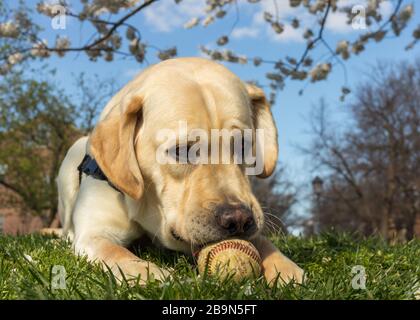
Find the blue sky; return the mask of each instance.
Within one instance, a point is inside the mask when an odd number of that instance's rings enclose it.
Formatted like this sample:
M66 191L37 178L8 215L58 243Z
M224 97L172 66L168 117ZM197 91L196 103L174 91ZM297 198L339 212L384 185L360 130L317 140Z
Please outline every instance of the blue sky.
M178 49L178 56L199 56L199 44L215 48L214 43L220 35L231 34L227 48L250 57L259 56L269 60L276 60L281 57L290 56L300 57L305 47L305 43L298 32L288 28L282 36L276 36L266 24L262 23L262 14L264 10L274 11L273 0L262 0L260 4L250 5L244 0L239 0L238 7L240 11L239 20L232 32L232 27L237 18L236 10L233 5L225 18L217 21L206 28L199 26L188 31L182 26L193 17L203 17L204 0L183 0L180 6L175 6L173 0L162 0L129 21L140 29L143 38L146 42L162 49L177 45ZM309 142L311 137L307 134L311 109L322 97L329 103L331 115L343 124L346 120L345 105L339 101L340 89L345 83L343 69L338 65L326 81L308 85L302 97L298 93L306 84L301 82L287 82L285 89L278 94L277 103L272 107L279 133L280 161L287 166L290 178L301 184L309 185L314 173L310 172L310 163L293 145L306 146ZM53 57L49 61L49 65L57 69L56 80L71 93L75 89L74 79L69 75L84 72L88 75L98 74L103 77L113 77L122 86L148 64L141 65L133 59L117 59L111 63L101 61L95 62L89 61L85 54L67 54L64 58ZM420 22L420 14L416 13L406 31L399 38L385 39L381 44L370 44L360 56L353 56L346 64L348 76L348 86L352 88L363 79L364 75L377 60L396 61L413 59L419 54L420 46L408 52L403 49L411 40L411 34L414 26ZM76 44L87 40L93 31L86 25L81 29L78 23L68 18L66 30L53 30L50 26L50 19L45 17L38 20L46 29L41 35L52 43L56 36L67 36ZM328 20L324 37L334 48L338 40L353 39L358 36L360 31L354 30L345 24L344 15L334 14ZM263 75L273 67L267 64L257 68L250 63L246 65L225 64L244 80L256 80L263 84L268 84ZM277 4L280 21L289 19L295 15L302 20L303 24L309 26L314 24L313 19L302 11L293 11L288 5L289 0L277 0ZM393 7L393 1L384 1L380 8L384 16L388 16ZM148 63L156 63L155 52L152 48L148 56ZM341 0L347 4L365 4L366 0ZM326 53L326 49L315 50L315 57L319 57ZM70 5L77 9L79 1L69 0ZM36 1L29 1L28 5L34 5Z

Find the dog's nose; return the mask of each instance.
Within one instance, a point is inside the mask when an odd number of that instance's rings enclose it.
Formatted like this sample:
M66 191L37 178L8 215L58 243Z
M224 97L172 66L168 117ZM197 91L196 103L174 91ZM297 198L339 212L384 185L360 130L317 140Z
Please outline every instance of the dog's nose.
M221 205L216 212L216 220L219 226L228 231L229 235L241 235L255 228L255 223L252 212L249 208L241 205L237 206L231 205Z

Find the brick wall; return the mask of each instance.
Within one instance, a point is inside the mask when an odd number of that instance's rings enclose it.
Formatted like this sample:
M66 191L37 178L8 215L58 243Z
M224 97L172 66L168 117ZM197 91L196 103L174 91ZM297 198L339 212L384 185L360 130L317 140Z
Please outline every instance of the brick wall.
M23 205L18 196L4 187L0 185L0 212L1 226L0 232L10 235L24 234L31 233L40 229L45 226L41 218L29 214L25 214L25 211Z

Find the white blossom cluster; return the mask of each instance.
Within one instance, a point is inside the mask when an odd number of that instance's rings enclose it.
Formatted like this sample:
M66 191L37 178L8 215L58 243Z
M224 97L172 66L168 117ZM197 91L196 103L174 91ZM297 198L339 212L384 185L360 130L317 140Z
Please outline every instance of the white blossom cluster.
M337 44L336 53L340 55L345 60L346 60L350 57L349 48L349 42L345 40L342 40Z
M129 50L130 52L135 58L139 63L143 62L145 57L146 51L146 47L143 43L142 44L138 38L132 37L129 46Z
M317 65L310 71L310 73L311 81L314 82L318 81L325 80L329 74L331 70L331 64L329 63L322 63Z
M13 66L21 62L23 59L24 58L22 54L18 52L17 52L13 54L9 56L8 56L7 60L2 64L0 64L0 75L5 75L11 70Z
M42 40L42 41L35 43L32 48L31 53L34 57L38 57L45 58L50 56L50 51L46 48L48 48L48 44L47 40Z
M17 38L19 35L19 29L16 23L15 23L11 21L7 21L9 22L1 23L0 26L0 37L9 38Z
M61 57L63 57L65 54L65 50L69 48L70 46L70 39L69 41L68 37L57 37L55 45L56 51L57 49L57 54Z
M93 0L92 3L87 3L89 2L85 0L81 0L84 4L83 14L87 16L99 16L103 14L110 13L114 14L118 13L121 9L125 9L130 8L134 6L141 1L137 0Z
M248 59L246 56L242 55L238 55L231 50L226 50L226 49L221 51L219 50L213 50L209 49L204 46L201 46L200 49L201 51L212 59L214 60L223 61L242 64L246 64L248 63Z
M201 21L202 26L206 27L213 23L216 19L220 19L224 18L227 12L224 7L233 3L233 0L206 0L206 6L204 10L204 17L193 17L183 25L185 29L190 29L199 25ZM259 1L254 1L257 2Z
M56 4L49 3L45 2L39 2L37 5L36 10L37 8L38 13L40 13L49 17L53 17L58 13L54 10Z
M380 0L367 0L366 15L367 30L361 31L355 40L341 40L334 44L328 44L321 31L326 20L322 18L328 12L341 12L347 16L347 23L351 25L354 14L351 5L343 6L344 1L332 0L289 0L290 6L316 16L317 25L309 28L297 17L291 17L287 19L279 18L276 12L263 12L263 18L276 34L281 34L289 25L296 29L302 28L302 36L306 41L306 48L302 57L286 57L273 61L259 57L250 58L236 53L228 49L230 42L229 34L219 35L214 42L219 46L225 46L224 50L214 50L201 47L202 52L215 60L244 64L252 63L256 67L266 63L274 64L274 70L265 74L270 83L270 88L276 90L283 87L285 79L306 80L313 82L327 79L332 68L331 59L345 60L364 51L369 41L380 42L391 33L398 37L413 16L414 9L413 4L402 6L392 15L392 19L385 24L387 17L381 16ZM128 20L114 28L121 15L127 15L137 6L151 4L153 0L79 0L82 6L72 6L80 10L73 13L65 0L39 0L35 11L50 18L58 14L56 5L64 6L67 12L81 23L89 23L96 31L95 35L85 47L74 46L67 37L58 36L50 46L39 34L40 28L29 18L30 11L17 11L9 21L0 22L0 40L7 43L10 48L0 62L0 73L5 74L15 65L30 57L47 58L54 54L62 57L70 50L84 51L92 61L102 58L106 61L113 61L115 54L130 54L140 63L144 62L149 47L142 38L139 30ZM184 24L184 28L189 29L199 26L207 27L219 19L225 18L228 12L233 12L232 7L237 5L234 0L206 0L206 6L202 14L192 18ZM177 47L157 51L157 57L163 61L177 55ZM331 55L318 60L314 51L319 45L328 49ZM420 24L413 32L413 42L406 47L411 49L420 39ZM348 93L348 88L343 88L342 93L344 97ZM262 0L247 0L248 3L258 3ZM314 58L320 63L313 67ZM183 0L175 0L176 5Z
M197 17L195 17L193 18L186 23L184 24L184 28L186 29L190 29L198 25L200 21L201 20Z
M14 21L8 21L0 24L0 39L15 40L20 36L20 32L18 24ZM6 56L7 57L0 62L0 75L5 75L10 72L13 66L20 63L24 58L23 54L19 52L15 51ZM26 24L26 16L21 14L16 14L16 21L20 21L24 24Z
M158 58L163 61L174 57L177 55L177 48L175 47L170 48L165 50L162 50L158 52Z
M274 19L273 14L272 14L269 12L264 12L263 17L266 22L270 24L273 30L278 34L279 34L283 33L285 26L284 28L284 24Z
M276 72L268 72L265 77L270 80L270 87L274 90L281 88L285 79L289 78L302 81L308 78L312 82L326 80L332 69L332 64L328 62L333 58L338 59L348 60L352 54L358 54L365 50L366 44L371 40L377 42L382 41L390 31L398 36L412 17L414 9L412 3L402 7L393 15L389 25L385 24L384 18L391 19L381 15L380 7L381 1L373 0L367 0L366 15L366 22L368 29L360 34L359 38L351 42L347 40L337 41L335 51L326 42L323 34L319 30L324 28L325 19L323 19L325 14L339 11L347 14L347 23L351 24L355 15L352 11L353 6L344 7L339 0L288 0L292 9L301 6L311 14L316 15L318 19L318 31L313 27L304 29L302 33L303 38L307 40L307 50L298 63L295 59L287 57L275 63ZM212 59L231 62L239 62L238 56L227 49L223 51L206 49L202 46L202 51ZM270 25L274 32L281 34L284 30L286 21L278 21L278 15L267 11L263 13L263 20ZM313 60L311 56L319 43L331 52L330 58L323 58L316 66L312 66ZM208 6L207 13L211 13L220 8L222 4L230 1L215 1L207 1ZM218 46L226 46L229 41L228 36L224 35L215 40ZM414 41L408 48L413 47L420 39L420 25L413 32ZM185 24L185 28L191 28L200 24L201 18L194 18ZM289 23L293 28L297 29L301 27L299 19L295 17ZM262 58L257 57L252 60L255 67L264 63ZM346 87L342 87L342 99L351 91ZM214 19L214 13L206 17L206 19ZM251 3L261 2L258 0L247 0Z
M13 65L17 64L23 60L23 54L17 52L9 56L7 60L9 64L13 66Z
M360 36L357 40L352 43L352 52L355 54L359 54L364 51L367 43L371 40L378 42L382 41L385 37L389 31L382 28L380 28L376 31L368 31ZM395 15L391 21L391 29L395 36L399 36L401 32L407 25L407 24L413 15L414 9L412 3L402 8L397 15ZM378 23L382 21L383 17L379 13L378 6L379 8L379 2L377 1L370 0L366 12L366 23L368 26L372 25L374 21ZM350 14L350 8L347 8L348 14Z

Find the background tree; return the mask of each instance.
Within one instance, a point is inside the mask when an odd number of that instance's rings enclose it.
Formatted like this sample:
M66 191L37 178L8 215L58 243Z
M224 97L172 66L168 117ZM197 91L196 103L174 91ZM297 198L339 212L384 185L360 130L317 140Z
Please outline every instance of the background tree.
M58 173L59 166L67 151L77 138L84 134L91 124L91 119L83 117L80 114L86 115L86 107L83 92L88 91L86 87L81 86L81 96L78 100L70 97L53 83L47 80L35 80L28 78L21 72L7 74L0 82L0 163L3 171L0 177L0 184L20 197L29 212L45 217L46 224L51 224L57 212L57 195L55 179ZM92 106L103 107L104 102L109 99L112 92L106 91L100 82L93 82L102 88L102 103L95 99L89 109L93 111ZM90 87L90 92L97 92L97 88ZM82 75L78 81L86 81Z
M364 51L368 43L380 42L386 38L397 37L403 32L412 16L414 9L414 2L406 0L388 0L393 6L392 12L385 17L380 13L381 0L366 0L364 7L350 6L351 2L340 0L289 0L289 5L297 14L293 17L284 21L279 19L280 2L273 0L272 10L264 12L264 20L276 34L281 34L289 27L299 31L306 42L300 55L281 57L275 60L255 56L250 52L236 53L229 49L229 38L246 6L256 6L261 0L251 0L239 2L235 0L207 0L202 14L185 23L185 28L201 27L206 28L215 21L235 16L235 23L226 27L227 32L218 36L214 41L217 46L227 49L211 49L201 45L202 52L215 60L258 66L265 64L272 65L273 69L265 75L270 84L272 103L274 99L276 90L284 88L286 79L313 82L325 80L333 68L338 65L345 68L345 61L354 55L358 55ZM83 52L93 61L99 60L112 61L116 55L133 57L140 63L144 62L151 49L156 50L158 59L164 60L177 55L176 43L171 48L161 49L146 41L132 19L157 4L157 0L132 1L124 0L101 1L97 0L81 0L77 3L58 0L59 5L41 1L37 3L36 8L27 5L21 0L17 6L0 1L0 52L0 73L5 74L15 65L29 59L45 59L54 54L62 57L71 52ZM73 22L85 26L93 33L88 39L80 39L79 44L66 37L57 37L54 43L47 43L43 38L44 33L36 18L40 15L56 18L57 24L64 15ZM345 39L335 42L327 38L325 27L329 17L336 13L342 13L347 23L359 29L358 37ZM413 48L420 37L420 25L412 30L414 40L407 45L407 49ZM342 97L348 94L349 90L344 82ZM175 4L182 5L183 0L174 0ZM362 30L364 25L371 27Z
M357 88L353 102L348 107L352 122L342 130L333 130L334 126L326 116L326 106L322 102L314 115L312 126L315 137L311 148L305 151L315 163L314 169L323 171L325 178L324 189L319 202L315 219L322 229L336 228L341 230L356 231L366 234L378 233L388 238L394 237L393 232L399 231L404 233L403 237L413 238L415 222L420 218L420 61L412 65L405 63L394 65L382 63L372 70L366 81Z

